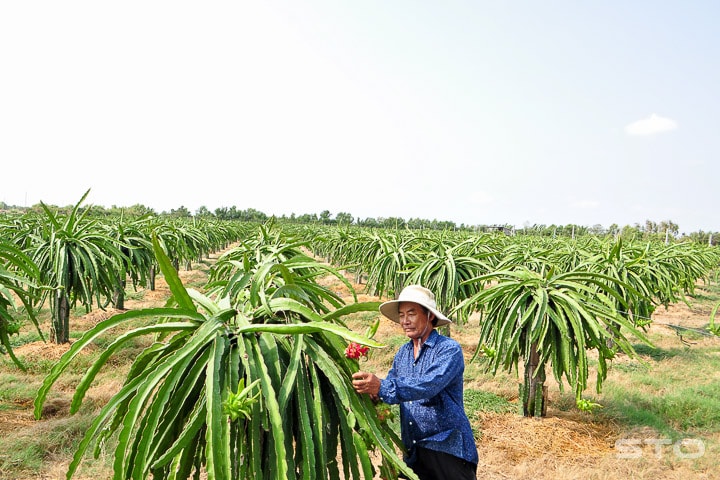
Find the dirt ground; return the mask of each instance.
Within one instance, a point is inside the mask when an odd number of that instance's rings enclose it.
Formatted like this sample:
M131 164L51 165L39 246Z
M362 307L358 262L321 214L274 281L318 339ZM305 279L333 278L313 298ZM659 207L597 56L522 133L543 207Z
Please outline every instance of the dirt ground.
M615 441L629 434L620 425L596 420L589 414L571 409L570 411L553 408L557 393L551 384L550 404L547 417L539 419L524 418L515 413L485 413L472 420L482 435L478 443L479 456L478 478L493 480L515 479L558 480L581 478L603 480L632 478L660 480L720 478L720 474L694 462L671 459L669 455L653 455L652 445L643 447L641 458L620 458ZM671 306L669 310L658 309L654 317L655 324L652 328L677 338L676 333L663 325L670 324L698 327L707 323L708 312L696 311L683 304ZM12 435L37 425L32 416L32 404L23 404L12 410L0 411L0 436ZM69 346L37 342L17 348L16 354L56 360ZM131 309L161 305L169 293L162 279L158 279L157 288L154 292L147 291L140 300L126 300L126 306ZM58 459L37 476L11 480L41 479L50 480L65 478L68 459ZM94 311L73 321L72 329L86 329L117 311ZM460 329L451 334L462 344L469 361L476 347L476 339L471 329ZM44 418L56 418L67 415L67 402L54 403L50 401L46 407ZM384 318L375 337L379 339L394 332L397 326ZM102 392L95 392L97 396L109 398L119 385L101 385ZM180 271L184 283L199 277L199 271ZM354 284L362 301L380 299L362 294L364 285ZM342 284L329 278L328 282L343 295L347 294ZM80 480L99 480L96 474L85 477L81 473L73 478ZM716 436L709 441L718 443L720 439Z
M720 479L720 472L689 460L672 458L673 446L668 446L642 443L633 453L641 451L640 458L621 458L632 446L624 450L617 447L615 442L627 438L650 439L659 436L650 429L624 430L623 426L597 418L573 408L569 410L555 408L560 392L549 374L549 404L547 416L543 418L525 418L515 413L484 413L471 420L482 435L477 445L479 453L478 478L493 480L517 479L548 480L592 479L597 480L636 479L670 480L701 479ZM656 309L648 335L658 335L667 339L668 345L680 346L685 340L671 325L702 329L707 325L710 310L697 309L683 303ZM451 329L451 335L462 345L467 362L471 361L477 347L477 327ZM517 402L517 385L477 384L466 375L466 388L486 389ZM383 318L375 338L381 340L397 332L397 325ZM326 282L344 297L347 293L340 282L329 278ZM720 350L720 338L710 336L706 341ZM357 291L362 292L365 285L354 283L351 275L345 275ZM367 295L360 295L359 301L387 300ZM714 445L720 444L720 434L706 440ZM470 324L477 319L471 316Z

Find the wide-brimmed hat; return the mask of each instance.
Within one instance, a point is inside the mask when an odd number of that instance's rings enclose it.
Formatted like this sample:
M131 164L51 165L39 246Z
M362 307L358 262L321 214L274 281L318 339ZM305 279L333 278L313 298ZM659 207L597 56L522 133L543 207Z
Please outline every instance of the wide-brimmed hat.
M445 325L453 322L440 312L437 308L435 297L433 293L428 289L419 285L409 285L403 289L397 299L385 302L380 305L379 310L384 316L397 323L400 323L399 318L399 302L414 302L426 308L434 314L437 319L437 326Z

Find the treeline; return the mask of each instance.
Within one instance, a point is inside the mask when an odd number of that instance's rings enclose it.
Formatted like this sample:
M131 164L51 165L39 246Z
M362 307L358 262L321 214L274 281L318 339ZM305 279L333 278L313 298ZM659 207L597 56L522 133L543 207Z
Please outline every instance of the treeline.
M211 212L205 205L192 212L184 206L160 212L141 204L136 204L128 207L113 206L109 208L96 205L83 207L92 210L88 213L93 216L111 216L140 217L148 214L176 218L188 218L230 220L246 222L263 223L274 217L280 223L288 222L293 224L352 226L375 228L423 230L447 230L476 232L480 233L501 232L507 235L554 237L610 236L629 240L676 241L688 241L708 245L718 245L720 241L720 232L707 231L681 232L679 225L671 220L665 220L658 222L647 220L642 224L624 225L612 224L608 227L598 224L590 226L574 224L561 225L532 224L518 228L509 224L494 224L468 225L447 220L393 217L376 217L358 218L347 212L338 212L334 214L328 210L324 210L318 214L310 213L273 216L253 208L239 209L235 206L217 208ZM41 205L37 204L31 207L12 206L0 201L0 211L42 211ZM73 205L63 207L50 206L61 214L71 212Z

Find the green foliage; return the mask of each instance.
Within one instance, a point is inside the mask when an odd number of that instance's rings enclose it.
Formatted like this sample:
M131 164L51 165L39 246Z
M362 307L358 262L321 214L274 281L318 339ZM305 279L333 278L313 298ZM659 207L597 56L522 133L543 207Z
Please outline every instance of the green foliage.
M419 262L409 264L407 268L411 271L407 281L410 284L417 284L422 285L434 292L438 304L449 310L455 308L461 300L472 296L482 288L483 283L467 281L488 271L489 267L481 259L477 252L467 248L466 242L448 246L442 239L435 239L418 252ZM471 312L467 309L457 309L457 322L462 325L466 323Z
M119 471L164 474L169 468L181 475L207 464L215 476L243 470L225 458L228 434L233 445L271 445L284 454L286 467L314 473L319 467L308 458L322 447L342 451L341 462L329 467L355 477L368 469L368 458L361 453L373 448L387 431L371 429L370 406L356 401L345 383L353 368L342 355L346 341L369 341L373 335L357 336L346 328L345 319L376 311L377 303L345 305L336 291L319 280L331 276L352 290L341 272L313 260L308 251L368 277L367 292L393 297L409 282L427 283L434 290L442 309L452 309L460 325L479 311L482 331L478 351L490 371L513 369L537 348L543 369L548 364L561 385L568 380L577 400L587 384L588 367L598 367L598 390L606 376L609 361L618 350L643 354L656 361L681 356L681 351L663 351L631 343L647 325L656 307L692 298L697 280L714 278L720 257L717 249L689 243L636 242L631 239L521 237L463 232L343 227L279 225L272 221L262 225L194 218L104 219L93 209L80 209L84 197L72 208L60 210L43 205L30 215L0 224L0 339L5 351L42 336L33 310L50 292L62 292L83 308L106 305L125 277L135 284L145 281L160 249L167 261L161 266L174 295L167 308L122 314L82 336L47 381L82 370L75 410L101 367L132 356L136 360L119 398L112 400L81 448L89 450L94 441L109 441L111 433L132 455L118 462ZM250 438L231 425L212 432L206 426L222 424L222 402L235 393L241 379L258 385L261 432ZM179 262L202 262L203 255L239 240L210 270L211 283L196 286L205 294L183 287L175 271ZM270 399L275 395L276 404L296 413L309 397L322 399L322 407L314 404L309 418L297 413L298 421L289 425ZM316 420L332 419L334 441L314 428ZM92 343L106 348L95 355L79 356L78 351ZM154 405L165 395L182 415ZM634 363L617 367L632 375L647 370ZM708 330L717 334L717 306L713 305ZM285 374L308 380L283 389ZM172 419L178 423L169 433L150 439ZM44 372L53 365L30 361L32 372ZM394 348L408 340L400 335L387 340ZM205 452L211 444L223 446L209 457ZM266 458L249 446L248 458ZM167 453L160 463L149 466L163 449ZM598 361L587 359L587 350L597 350ZM281 460L275 455L265 460L276 466ZM390 450L395 437L385 437L385 446ZM256 421L240 415L234 423ZM34 322L38 335L25 330ZM371 353L379 358L388 351L376 350ZM369 313L358 323L369 324ZM652 386L647 377L638 384ZM19 336L10 334L20 324Z
M230 417L231 421L235 421L242 417L246 420L250 420L253 408L253 404L257 402L261 394L260 390L253 396L251 396L254 388L260 383L259 379L255 380L251 385L245 386L245 378L241 378L235 392L231 391L228 393L227 397L223 403L223 412Z
M643 335L616 313L614 291L606 286L612 279L603 275L577 270L556 273L552 267L540 274L524 267L518 267L512 270L497 271L474 280L490 285L464 302L483 310L484 316L478 345L497 352L487 360L488 369L494 373L501 368L508 370L517 369L521 358L527 362L537 353L539 375L544 375L545 364L550 364L554 377L562 387L564 377L572 387L578 400L587 387L588 373L588 349L597 350L598 356L597 387L599 391L607 374L607 361L615 356L615 351L608 347L608 339L612 338L623 351L632 355L633 350L624 332L644 340ZM529 379L526 375L524 392L529 392ZM534 399L527 397L526 403L534 405ZM468 308L462 304L457 308Z
M79 303L89 310L94 302L100 307L107 306L114 291L121 287L120 275L125 257L117 243L97 222L86 218L88 210L80 212L80 205L88 195L89 189L73 208L70 214L63 218L41 202L44 215L30 234L34 239L29 251L31 256L41 273L41 283L51 288L43 292L43 300L50 291L51 310L53 314L53 340L57 343L66 343L69 338L69 327L68 323L69 309L74 307Z
M79 415L72 418L54 419L41 426L37 426L23 433L0 437L0 478L17 478L18 472L24 472L35 473L40 471L42 466L51 458L62 456L73 451L92 421L91 415Z
M18 376L9 374L0 377L0 402L14 403L21 403L33 398L37 389L37 385L25 383Z
M632 391L611 389L610 396L611 400L604 402L608 415L612 415L630 425L649 426L675 439L699 431L715 432L719 431L720 419L720 401L717 396L720 389L717 384L683 388L658 395L650 395Z
M497 351L493 348L488 346L483 343L479 347L479 353L483 353L481 354L486 357L491 359L495 357L497 355Z
M40 279L40 271L27 254L0 236L0 353L7 353L19 368L24 369L24 365L13 353L11 341L11 337L19 334L23 322L19 315L24 315L35 327L39 335L42 336L34 308L38 299L36 282Z
M147 215L136 219L126 220L122 216L103 225L107 230L108 238L113 240L122 253L121 262L122 268L118 273L118 283L123 287L126 279L130 279L133 286L146 284L151 267L155 262L150 235L155 223L151 216Z
M242 270L253 278L253 282L221 283L233 296L223 295L213 299L183 286L158 240L154 241L155 254L173 294L169 307L126 312L99 323L72 346L46 378L35 399L35 413L38 418L50 388L83 348L116 326L138 318L157 318L156 322L124 332L105 349L78 384L70 406L71 413L77 412L87 390L100 369L130 339L145 335L156 335L156 341L137 357L121 390L104 406L85 434L68 469L68 478L72 477L93 443L97 455L100 447L112 438L117 438L114 466L115 478L137 477L185 478L205 468L209 479L290 478L296 470L301 478L337 478L341 470L346 478L370 478L373 474L368 451L376 447L393 468L415 478L396 454L400 438L379 422L370 398L354 394L350 379L358 364L344 357L345 342L352 341L378 348L383 346L338 324L344 314L377 309L377 302L358 303L331 310L326 306L277 294L278 287L304 279L262 260L256 269ZM248 398L243 385L259 389L257 400L242 401L234 421L228 422L228 406L238 398ZM272 273L278 269L283 273L280 284ZM316 290L317 298L328 299ZM341 463L335 461L339 448Z
M716 324L716 315L720 308L720 303L718 303L713 309L710 315L710 321L707 330L714 335L720 336L720 324Z
M720 369L720 359L716 354L715 348L682 348L675 350L664 350L670 354L653 356L648 362L641 364L632 363L638 368L621 368L621 364L613 367L621 370L626 378L625 385L631 385L635 388L608 386L602 402L605 407L603 414L617 419L630 425L642 425L651 426L660 432L675 438L701 431L712 432L720 432L720 384L715 375Z
M346 286L353 293L354 291L349 283L338 271L311 258L301 251L306 243L292 238L286 238L280 231L264 225L258 228L257 236L245 238L238 246L224 253L210 271L207 289L208 295L227 297L232 305L241 310L247 305L261 304L267 307L267 302L273 298L291 298L322 313L328 313L332 308L339 309L343 303L339 295L330 289L320 285L317 281L321 276L331 275Z
M464 390L464 403L466 411L470 417L477 413L483 412L502 413L513 412L517 409L516 405L501 396L481 390L471 389Z
M600 404L584 398L576 399L576 407L580 410L586 412L592 413L594 411L599 408L603 408L604 407Z

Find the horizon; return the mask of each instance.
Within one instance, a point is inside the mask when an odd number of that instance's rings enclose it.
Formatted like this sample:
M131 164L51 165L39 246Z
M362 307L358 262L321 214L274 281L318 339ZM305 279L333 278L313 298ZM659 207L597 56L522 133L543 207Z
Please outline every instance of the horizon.
M207 4L131 0L118 4L85 0L0 3L0 35L4 72L0 79L0 155L5 180L0 200L13 205L72 204L90 187L89 204L108 205L143 203L157 210L244 205L278 216L293 212L347 211L358 217L445 218L458 224L631 225L649 220L675 222L683 231L720 231L716 182L720 175L720 94L720 38L717 34L720 3L707 0L656 3L646 0L593 3L560 0L550 5L527 2L435 2L424 0L345 2L235 2L223 0Z
M336 212L327 209L319 212L294 212L279 215L266 212L253 207L241 208L235 205L217 207L213 209L205 207L211 215L216 216L216 210L235 208L237 212L246 212L253 210L269 218L289 219L294 217L296 219L306 216L314 216L318 218L326 210L330 213L330 221L335 222L337 215L349 214L354 220L350 223L358 225L371 220L381 221L399 219L406 223L416 220L427 222L450 223L459 228L511 228L515 230L523 230L536 227L550 228L555 227L577 227L595 230L599 228L606 232L614 225L621 230L627 227L632 228L637 228L641 231L645 231L648 221L656 227L666 224L677 225L678 229L674 236L685 236L694 233L714 234L719 232L702 230L686 231L679 225L671 219L655 220L647 219L642 222L635 222L631 224L622 224L614 222L607 225L597 224L592 225L571 223L565 224L544 224L538 223L519 226L508 223L487 223L471 224L459 223L449 219L413 217L406 218L397 216L387 217L379 216L357 217L351 212L340 211ZM156 215L172 215L184 208L190 216L197 216L202 204L198 209L192 210L188 209L182 205L166 210L158 210L148 205L137 203L130 205L115 205L107 206L84 202L80 204L80 208L90 208L96 206L105 210L124 209L129 209L137 206L149 209ZM73 208L77 203L62 205L51 204L40 201L49 207L60 209ZM0 200L4 204L9 208L30 209L39 206L40 202L31 206L12 205Z

